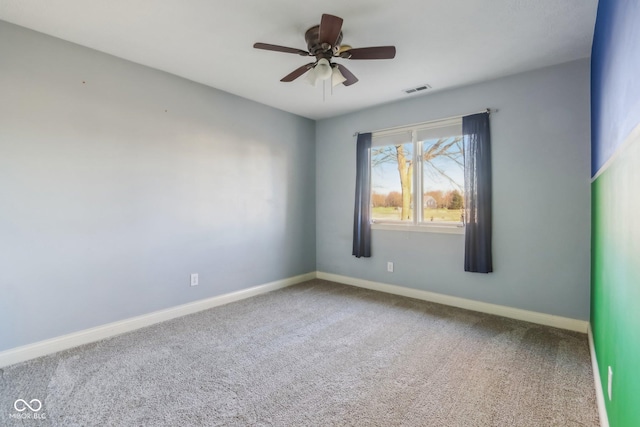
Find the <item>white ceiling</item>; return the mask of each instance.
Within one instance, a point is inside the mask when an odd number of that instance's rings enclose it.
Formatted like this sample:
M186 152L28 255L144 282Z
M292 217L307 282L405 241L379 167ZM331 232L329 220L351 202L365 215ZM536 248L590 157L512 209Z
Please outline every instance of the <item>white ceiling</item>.
M314 2L289 0L1 0L0 19L164 71L299 115L314 119L325 118L387 102L551 65L589 56L598 0L326 0ZM352 61L337 58L361 80L351 87L338 86L323 102L322 86L313 88L303 77L291 83L280 83L281 78L310 59L296 55L252 49L253 42L261 42L305 49L304 31L318 23L323 12L343 17L343 43L356 47L395 45L398 52L394 60ZM408 96L402 90L429 83L434 89Z

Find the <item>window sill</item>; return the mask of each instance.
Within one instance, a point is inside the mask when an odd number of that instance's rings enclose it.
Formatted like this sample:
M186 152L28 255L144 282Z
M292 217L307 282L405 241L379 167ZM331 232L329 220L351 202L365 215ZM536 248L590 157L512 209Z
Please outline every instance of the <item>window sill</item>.
M371 223L371 230L399 231L422 232L453 234L464 234L466 228L462 225L450 225L446 224L440 225L418 225L410 224L388 223Z

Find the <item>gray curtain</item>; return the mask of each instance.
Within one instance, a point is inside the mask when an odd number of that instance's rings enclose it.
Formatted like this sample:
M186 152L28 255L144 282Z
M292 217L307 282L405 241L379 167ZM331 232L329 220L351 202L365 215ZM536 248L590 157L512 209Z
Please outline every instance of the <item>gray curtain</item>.
M372 137L371 133L358 134L356 153L356 185L354 215L353 244L353 250L352 254L358 258L371 256L371 237L370 214L370 152Z
M493 271L492 260L492 192L490 132L489 125L489 113L486 112L463 117L462 125L463 129L464 149L465 197L465 247L464 270L469 272L488 273Z

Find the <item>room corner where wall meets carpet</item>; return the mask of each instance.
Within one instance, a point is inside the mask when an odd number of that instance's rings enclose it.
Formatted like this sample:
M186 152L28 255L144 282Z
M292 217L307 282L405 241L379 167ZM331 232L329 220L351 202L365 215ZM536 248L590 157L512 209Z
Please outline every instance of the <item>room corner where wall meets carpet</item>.
M317 279L200 312L108 339L4 368L0 401L0 420L8 419L17 395L43 401L42 413L55 425L309 425L341 425L404 426L449 425L533 426L598 425L586 338L583 334Z
M94 342L172 319L240 300L310 280L316 277L316 272L309 273L288 278L197 301L172 307L168 309L156 311L142 315L84 330L0 352L0 368L6 366L82 345Z
M321 272L312 272L284 279L222 295L185 304L84 330L0 352L0 367L10 365L114 336L178 317L261 294L316 278L338 283L441 304L504 317L583 333L587 333L588 323L584 321L492 304L400 286L376 282L345 276Z

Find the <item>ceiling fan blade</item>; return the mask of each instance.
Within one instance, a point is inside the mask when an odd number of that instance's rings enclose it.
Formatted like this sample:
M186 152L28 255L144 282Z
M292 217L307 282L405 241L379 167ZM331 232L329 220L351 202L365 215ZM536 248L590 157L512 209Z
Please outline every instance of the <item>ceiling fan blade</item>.
M344 52L343 54L345 58L358 60L367 59L391 59L395 57L396 51L395 46L380 46L378 47L356 48Z
M336 43L340 34L343 22L343 19L336 16L331 15L327 14L323 14L321 20L319 31L319 40L320 44L326 43L333 47Z
M309 52L299 49L263 43L255 43L253 46L254 48L259 49L288 53L298 54L302 56L309 56Z
M344 86L349 86L358 82L358 78L357 78L345 67L341 64L336 64L342 75L347 79L343 82Z
M282 82L290 82L296 79L305 73L310 69L313 67L314 63L313 62L302 66L298 68L280 80Z

